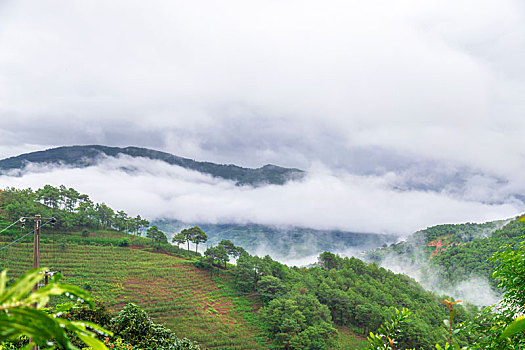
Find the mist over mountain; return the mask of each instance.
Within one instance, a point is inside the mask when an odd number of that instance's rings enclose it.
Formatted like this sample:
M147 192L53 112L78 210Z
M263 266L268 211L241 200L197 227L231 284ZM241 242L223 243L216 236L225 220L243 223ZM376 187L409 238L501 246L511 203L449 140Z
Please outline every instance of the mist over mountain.
M482 182L475 186L468 181L468 194L442 189L432 189L408 185L415 177L410 169L374 174L359 174L326 168L323 164L315 164L304 171L294 169L271 167L253 169L186 160L166 153L143 149L96 146L75 146L30 153L0 161L0 187L37 188L49 184L56 186L65 185L90 194L99 202L105 201L113 207L123 209L132 214L141 213L151 219L169 218L188 223L210 224L261 225L276 227L300 227L317 230L338 231L405 236L422 228L443 223L480 222L514 216L520 212L520 205L514 200L488 201L470 197L491 187ZM431 183L434 173L430 172L424 177L418 177L419 182Z
M294 265L303 265L315 263L320 253L327 251L335 252L348 256L363 256L365 251L386 245L398 241L398 236L393 234L359 233L337 230L322 230L300 227L282 227L253 224L221 224L199 223L186 223L172 219L162 219L152 222L170 236L186 228L197 225L207 233L209 245L215 245L224 239L230 240L236 245L241 246L249 252L260 256L271 255L273 259ZM201 246L201 250L205 251L206 247Z
M525 321L514 317L525 313L525 64L525 0L403 1L288 0L284 1L125 1L40 1L0 0L0 265L18 276L31 266L31 232L35 254L42 252L42 264L64 272L65 281L92 292L111 308L128 302L148 308L157 323L165 320L174 333L216 350L282 348L297 350L365 349L364 338L369 336L370 348L434 349L447 347L497 350L525 348L525 333L511 335L516 320L525 330ZM139 346L108 337L118 347L164 350L159 337L136 333ZM33 216L54 217L54 230L43 229L40 251L37 227L30 232ZM12 325L13 307L28 308L5 298L0 324ZM41 346L67 347L34 334L25 334ZM478 313L477 307L500 302L496 308ZM24 286L8 281L9 290ZM157 344L142 347L143 338ZM165 333L152 323L150 329Z
M515 218L504 219L482 223L444 224L433 226L416 232L399 242L366 253L365 259L396 272L406 274L415 279L428 289L437 293L452 295L479 306L484 306L497 303L501 296L501 290L497 288L497 282L491 274L495 266L491 258L502 246L516 244L523 240L525 226Z
M116 157L122 155L158 160L187 169L193 170L216 177L234 181L239 185L283 184L288 181L301 179L304 175L304 170L284 168L269 164L256 169L245 168L230 164L226 165L207 162L201 162L150 149L135 147L112 147L97 145L87 145L85 146L64 146L25 154L0 160L0 170L4 172L11 170L18 170L23 171L25 166L31 163L41 165L61 165L71 167L85 167L97 165L103 157ZM134 169L123 169L131 172Z

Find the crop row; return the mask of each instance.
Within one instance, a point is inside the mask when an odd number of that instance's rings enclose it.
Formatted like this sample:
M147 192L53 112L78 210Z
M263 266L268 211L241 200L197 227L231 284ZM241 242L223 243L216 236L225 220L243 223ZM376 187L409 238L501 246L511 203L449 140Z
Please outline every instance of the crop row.
M222 292L215 282L210 279L208 274L196 268L186 260L162 254L156 254L126 247L80 245L59 243L55 244L42 243L40 266L50 266L64 274L64 283L74 284L89 290L93 296L106 302L111 309L117 311L128 302L133 302L144 308L153 319L164 324L180 335L195 340L208 349L261 349L266 348L254 340L258 335L234 309L235 298L243 297ZM32 244L14 244L8 248L8 253L0 254L0 269L9 268L11 277L18 275L32 266Z

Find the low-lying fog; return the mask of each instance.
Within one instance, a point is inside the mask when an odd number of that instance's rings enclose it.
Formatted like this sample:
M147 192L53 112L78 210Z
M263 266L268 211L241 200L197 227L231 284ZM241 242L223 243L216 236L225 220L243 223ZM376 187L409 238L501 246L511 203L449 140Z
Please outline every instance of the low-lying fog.
M258 224L273 226L295 226L326 230L332 229L355 232L396 234L403 237L422 228L442 223L481 222L510 217L520 212L520 206L514 202L489 203L464 199L447 191L435 191L408 189L399 190L400 176L394 173L374 176L368 176L345 173L334 173L319 165L308 169L308 176L302 181L290 182L283 186L271 185L258 187L237 186L232 182L154 160L123 156L103 158L98 165L85 168L71 168L60 166L43 166L29 165L22 171L16 171L0 176L0 187L39 188L46 184L57 186L63 184L88 194L95 202L104 202L115 209L122 209L132 215L139 214L150 219L163 218L173 218L184 222ZM480 305L496 301L485 281L477 280L458 285L453 291L443 291L466 299ZM253 253L260 255L268 254L281 261L293 265L306 265L316 261L318 256L314 246L312 254L305 255L291 254L285 256L272 253L272 245L262 244ZM410 271L391 262L385 262L384 266L399 272L406 273L418 279L417 271ZM335 252L345 256L359 256L359 249L342 249ZM436 283L428 282L426 287L440 291Z
M99 165L86 168L73 168L29 165L24 171L0 176L0 186L4 188L9 186L38 188L46 184L74 187L81 192L89 194L94 201L103 202L116 209L122 209L133 215L140 214L151 219L160 218L175 218L185 222L226 223L255 223L267 225L296 226L320 229L336 229L355 232L387 233L405 236L422 228L441 223L480 222L510 217L519 213L520 209L515 202L487 203L463 199L446 191L398 190L399 177L394 173L374 176L357 175L346 173L334 173L319 165L308 169L308 176L302 181L290 182L283 186L273 185L257 187L237 186L232 182L154 160L124 156L116 158L111 157L103 159Z

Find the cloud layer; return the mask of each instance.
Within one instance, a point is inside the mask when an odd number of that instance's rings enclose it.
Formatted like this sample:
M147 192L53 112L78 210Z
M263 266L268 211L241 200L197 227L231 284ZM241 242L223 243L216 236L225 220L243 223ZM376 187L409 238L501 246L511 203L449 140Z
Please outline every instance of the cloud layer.
M312 170L306 181L281 187L247 188L159 164L144 164L162 174L123 174L108 161L99 167L81 170L61 169L18 177L2 177L1 185L38 186L48 183L71 185L113 205L152 216L169 215L191 221L236 221L346 229L355 231L407 233L429 225L446 222L480 221L511 216L523 210L525 155L525 68L525 9L521 0L402 1L291 0L277 1L150 1L146 2L93 0L88 2L6 0L0 6L0 157L66 144L96 144L151 147L195 159L257 167L267 163Z
M501 177L524 169L525 73L525 11L520 0L488 1L346 1L319 2L310 0L264 1L151 1L147 3L124 1L99 1L81 2L53 1L42 3L3 0L0 9L0 134L5 155L15 153L8 146L92 143L147 146L194 158L256 166L269 162L306 168L319 161L332 168L380 170L398 166L404 159L444 161Z
M79 169L58 167L29 166L21 176L0 176L2 186L30 187L37 188L49 183L56 186L63 184L89 194L96 202L105 202L116 209L123 209L134 215L139 213L150 218L174 218L187 222L220 223L253 223L282 226L296 226L320 229L335 229L371 233L388 233L404 235L434 224L485 221L513 216L520 212L517 203L505 203L489 204L465 200L443 192L395 189L392 184L396 179L394 173L383 176L361 176L344 173L335 174L322 166L313 167L304 181L289 183L283 186L272 185L261 187L237 186L233 183L159 161L124 156L106 158L97 166Z

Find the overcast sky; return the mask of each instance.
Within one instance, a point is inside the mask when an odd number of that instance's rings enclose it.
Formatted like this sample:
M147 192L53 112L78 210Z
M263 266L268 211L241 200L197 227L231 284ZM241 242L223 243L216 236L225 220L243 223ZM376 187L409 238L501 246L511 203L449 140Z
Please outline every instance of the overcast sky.
M77 144L132 145L154 148L190 158L257 167L267 163L318 170L356 189L370 186L387 190L381 197L358 196L371 215L379 200L393 196L409 210L431 199L413 201L413 196L436 196L469 206L462 217L449 207L442 220L468 220L469 214L481 220L519 213L524 208L519 193L525 193L525 7L523 0L334 1L282 0L246 1L11 1L0 1L0 158L53 146ZM437 221L429 212L440 209L433 206L425 216L415 216L418 225ZM395 197L391 191L400 191L404 197Z

